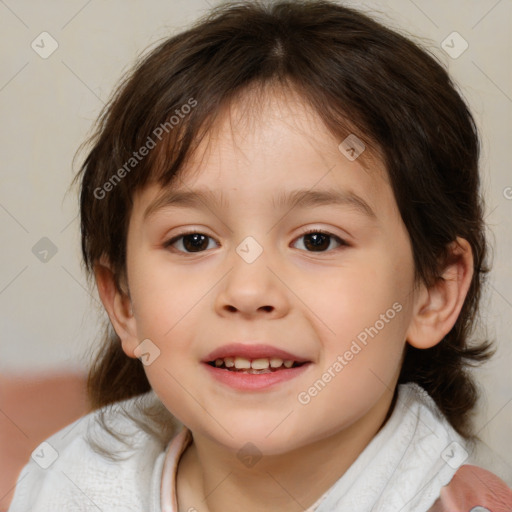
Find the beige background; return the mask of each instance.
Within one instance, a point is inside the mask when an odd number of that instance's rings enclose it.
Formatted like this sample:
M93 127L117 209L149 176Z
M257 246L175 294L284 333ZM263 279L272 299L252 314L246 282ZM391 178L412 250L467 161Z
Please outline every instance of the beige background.
M157 41L186 27L188 23L206 12L214 0L78 1L48 0L44 2L0 0L0 30L2 61L0 69L0 122L1 159L0 218L2 246L0 264L0 373L84 369L87 359L87 351L97 337L101 315L96 294L90 295L80 264L76 190L68 191L73 172L72 159L77 148L91 130L92 124L122 73L128 70L138 54ZM471 105L480 128L483 142L482 171L487 203L487 217L495 250L494 269L484 301L484 315L491 336L498 340L498 356L477 375L487 397L476 422L484 439L512 469L512 390L510 377L512 358L512 275L510 261L512 253L512 187L509 152L512 123L512 46L511 42L512 0L463 0L453 1L388 0L380 1L346 2L371 12L392 27L413 34L446 64ZM442 50L441 42L455 30L469 43L468 49L455 60ZM58 42L58 49L46 59L41 58L30 45L44 30ZM49 238L58 251L46 263L39 260L31 249L43 237Z

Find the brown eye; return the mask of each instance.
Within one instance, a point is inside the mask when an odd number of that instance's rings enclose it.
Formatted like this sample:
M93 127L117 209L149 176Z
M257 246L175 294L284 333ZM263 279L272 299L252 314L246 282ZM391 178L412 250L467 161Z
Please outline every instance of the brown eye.
M172 246L173 247L180 252L191 253L202 252L208 249L209 241L210 240L214 241L208 236L201 233L194 232L192 233L185 233L174 238L166 242L165 246L168 247Z
M331 246L332 242L333 242L339 245L336 248L340 246L347 245L342 239L330 233L324 231L318 230L311 230L301 236L296 240L304 239L303 245L305 249L309 252L327 252Z

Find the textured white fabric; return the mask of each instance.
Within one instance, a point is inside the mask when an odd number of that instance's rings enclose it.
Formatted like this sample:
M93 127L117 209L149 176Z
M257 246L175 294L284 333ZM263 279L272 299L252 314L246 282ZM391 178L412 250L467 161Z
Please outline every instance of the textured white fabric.
M458 468L464 463L468 463L468 450L464 441L441 414L431 397L421 388L415 384L399 385L399 393L393 413L386 424L342 477L325 495L316 512L348 511L357 512L426 512L438 497L442 486L447 485Z
M439 495L441 487L448 483L461 464L469 462L468 449L464 441L454 430L440 413L434 402L423 389L414 384L400 385L396 404L391 416L385 425L341 478L305 512L330 512L339 511L362 512L427 512ZM182 433L167 454L164 464L166 479L174 481L181 452L189 437ZM165 486L162 498L163 512L177 512L176 489ZM321 467L311 469L313 477L322 471Z
M136 414L134 409L135 399L130 399L105 410L108 424L112 429L128 435L129 447L117 441L97 424L98 411L86 415L50 437L35 450L35 460L31 458L20 474L9 512L60 512L91 511L114 512L129 511L160 512L160 487L162 467L165 455L165 448L157 438L145 432L121 412L121 405L129 412ZM123 457L122 461L113 461L95 452L86 440L89 434L116 455ZM54 449L59 455L50 466L43 470L36 460L45 465L55 454ZM144 395L143 400L154 400L154 392Z
M161 512L161 485L164 462L170 474L175 475L181 451L173 442L174 450L168 450L154 437L143 431L120 412L120 406L116 404L108 411L109 424L114 429L128 434L130 439L129 447L115 440L96 423L97 412L91 413L52 436L47 441L58 453L58 458L46 469L42 469L33 459L26 465L20 476L9 512L99 511L108 512L132 511L143 512ZM439 495L441 487L447 484L462 463L467 463L465 443L439 412L434 402L423 389L413 384L399 385L398 399L393 412L386 424L342 477L307 511L326 512L345 510L353 512L426 512ZM85 438L89 431L114 453L125 457L123 461L113 462L93 451ZM164 510L175 512L176 501L163 493ZM134 400L129 400L121 403L127 411L133 409ZM312 467L312 477L323 469ZM41 454L43 459L48 458L48 447ZM145 399L154 399L155 395L151 391Z

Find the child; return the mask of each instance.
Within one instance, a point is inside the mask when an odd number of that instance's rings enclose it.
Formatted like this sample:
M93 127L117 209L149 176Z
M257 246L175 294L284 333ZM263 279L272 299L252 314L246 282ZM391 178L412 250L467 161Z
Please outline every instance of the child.
M190 29L167 40L145 57L122 85L100 119L97 135L81 170L81 220L83 257L111 321L104 345L89 375L89 395L96 410L60 431L37 448L19 479L10 511L100 510L109 511L395 511L512 511L512 491L495 474L474 465L475 434L469 421L478 396L468 368L490 357L489 342L469 343L487 267L487 249L478 171L478 135L471 115L443 68L417 45L356 11L328 1L281 1L266 5L251 1L218 7Z

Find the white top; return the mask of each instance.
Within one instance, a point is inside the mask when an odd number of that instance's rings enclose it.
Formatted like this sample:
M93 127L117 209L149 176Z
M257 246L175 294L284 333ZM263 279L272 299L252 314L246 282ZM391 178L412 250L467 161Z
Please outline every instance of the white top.
M79 419L50 437L35 449L28 463L21 471L9 512L92 511L112 512L116 511L161 512L160 499L161 474L165 455L165 448L158 439L142 430L122 412L122 407L135 414L135 398L102 409L110 427L129 436L129 447L111 437L97 422L99 411L95 411ZM98 454L87 442L89 433L104 446L108 446L111 453L124 459L116 462ZM149 391L142 400L153 400L155 395Z
M114 428L129 435L130 447L126 446L113 438L97 424L98 410L90 413L50 437L33 452L32 457L20 474L9 512L101 511L106 512L178 512L176 496L176 474L180 456L191 442L191 432L179 423L179 430L166 447L154 436L142 430L121 412L121 405L130 411L137 399L131 399L104 409ZM307 512L328 512L337 510L393 512L424 512L436 501L442 486L447 485L460 465L469 462L465 443L439 412L433 401L424 390L414 384L400 385L397 403L389 420L346 472ZM92 449L86 438L86 433L92 433L110 448L111 453L124 458L116 462L100 455ZM143 400L155 400L153 391L145 394Z

